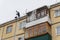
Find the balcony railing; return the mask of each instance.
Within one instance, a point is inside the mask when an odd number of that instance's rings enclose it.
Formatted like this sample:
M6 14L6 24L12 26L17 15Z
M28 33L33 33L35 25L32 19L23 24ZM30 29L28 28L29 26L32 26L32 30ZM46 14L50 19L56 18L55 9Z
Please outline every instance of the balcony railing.
M46 22L49 22L51 25L51 22L49 18L49 15L48 15L44 17L39 19L38 18L33 21L27 23L26 26L27 27L29 27L40 23L48 21Z

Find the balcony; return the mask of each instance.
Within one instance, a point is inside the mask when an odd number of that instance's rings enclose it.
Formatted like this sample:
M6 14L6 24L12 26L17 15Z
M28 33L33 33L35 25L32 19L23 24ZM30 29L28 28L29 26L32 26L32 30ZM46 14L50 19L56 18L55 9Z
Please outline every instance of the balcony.
M51 24L51 22L49 18L49 15L48 15L44 17L36 20L28 23L26 24L26 28L32 26L37 25L35 24L39 24L45 22L49 22L47 23Z

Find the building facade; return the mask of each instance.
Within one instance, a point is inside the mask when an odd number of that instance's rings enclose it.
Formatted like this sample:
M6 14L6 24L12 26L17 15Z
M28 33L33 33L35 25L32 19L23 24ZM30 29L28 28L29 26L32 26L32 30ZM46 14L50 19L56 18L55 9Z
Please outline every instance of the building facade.
M52 40L60 40L60 35L59 37L60 33L60 3L55 4L51 5L50 10L50 16L52 23L51 27L52 31Z
M25 32L25 40L51 40L51 29L49 16L49 10L47 6L42 6L44 7L37 8L37 9L27 13L27 22Z
M26 16L16 19L10 21L2 24L0 26L0 33L1 31L0 35L0 39L3 40L24 40L24 29L26 22Z
M49 7L51 8L49 8L46 6L41 7L27 13L25 14L28 14L20 18L15 19L7 22L0 25L0 40L60 40L60 3L56 3L58 4L54 4Z

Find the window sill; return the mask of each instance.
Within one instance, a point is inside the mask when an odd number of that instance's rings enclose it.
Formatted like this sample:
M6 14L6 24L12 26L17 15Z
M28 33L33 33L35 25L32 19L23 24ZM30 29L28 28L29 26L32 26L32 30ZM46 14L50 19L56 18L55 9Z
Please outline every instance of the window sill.
M55 18L56 18L60 17L60 16L55 16Z
M11 32L6 32L6 34L13 33Z
M23 30L25 28L19 28L19 30Z
M56 36L60 36L60 34L56 34Z

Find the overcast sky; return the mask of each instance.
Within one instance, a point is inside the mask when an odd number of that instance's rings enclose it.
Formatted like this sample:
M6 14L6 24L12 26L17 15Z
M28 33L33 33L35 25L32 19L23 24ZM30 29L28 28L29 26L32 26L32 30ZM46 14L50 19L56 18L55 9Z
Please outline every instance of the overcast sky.
M60 2L60 0L0 0L0 24L2 24L3 23L11 20L14 19L15 15L16 17L16 10L18 10L21 14L21 16L25 15L25 12L27 8L27 12L33 10L42 6L47 5L49 6L58 2Z

